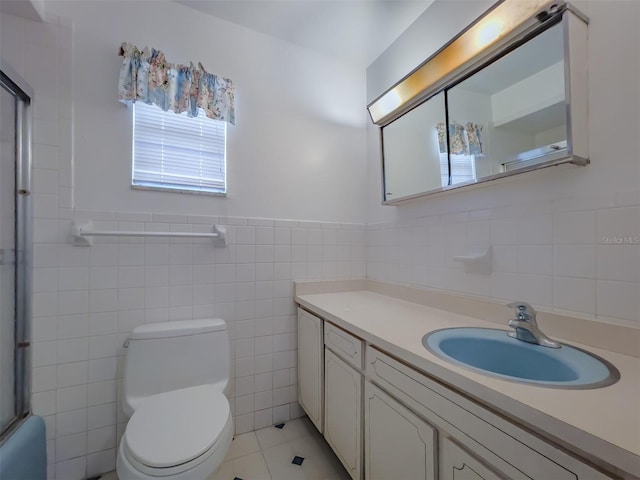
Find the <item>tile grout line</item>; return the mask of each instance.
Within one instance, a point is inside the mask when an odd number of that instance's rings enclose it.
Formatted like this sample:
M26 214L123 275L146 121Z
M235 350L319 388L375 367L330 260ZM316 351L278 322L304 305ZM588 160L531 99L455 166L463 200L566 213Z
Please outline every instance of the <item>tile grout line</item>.
M273 480L272 478L272 474L263 452L263 446L258 435L257 434L257 429L254 433L259 448L259 452L261 456L269 474L269 480Z
M264 453L262 447L260 447L260 453L268 472L269 476L269 480L273 480L273 477L267 461L266 460L266 456L265 458Z

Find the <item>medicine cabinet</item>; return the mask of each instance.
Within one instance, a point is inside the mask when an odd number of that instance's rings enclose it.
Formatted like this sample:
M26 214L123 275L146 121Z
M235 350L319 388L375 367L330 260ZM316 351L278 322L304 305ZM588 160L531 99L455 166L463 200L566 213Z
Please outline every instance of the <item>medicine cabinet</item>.
M421 196L476 184L536 169L567 163L584 166L589 163L587 121L587 18L568 3L537 0L505 0L492 8L414 71L369 105L370 116L380 129L383 176L383 204L397 204Z

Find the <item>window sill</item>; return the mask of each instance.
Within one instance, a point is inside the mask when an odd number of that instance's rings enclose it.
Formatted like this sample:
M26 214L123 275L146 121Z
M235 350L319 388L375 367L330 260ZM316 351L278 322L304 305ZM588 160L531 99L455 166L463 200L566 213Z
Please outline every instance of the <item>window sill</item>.
M164 187L140 186L141 185L131 185L131 189L135 190L139 190L160 192L183 193L195 195L207 196L220 197L227 197L227 192L217 192L199 191L195 190L174 188Z

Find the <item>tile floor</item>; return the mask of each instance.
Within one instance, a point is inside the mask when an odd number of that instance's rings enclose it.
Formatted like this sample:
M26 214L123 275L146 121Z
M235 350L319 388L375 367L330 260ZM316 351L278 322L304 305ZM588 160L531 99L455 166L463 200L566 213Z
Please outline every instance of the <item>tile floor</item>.
M350 480L349 476L331 449L306 416L285 423L283 428L270 427L236 436L224 461L219 470L208 480ZM102 476L101 480L118 480L113 472ZM293 464L294 457L300 457L304 459L300 465Z

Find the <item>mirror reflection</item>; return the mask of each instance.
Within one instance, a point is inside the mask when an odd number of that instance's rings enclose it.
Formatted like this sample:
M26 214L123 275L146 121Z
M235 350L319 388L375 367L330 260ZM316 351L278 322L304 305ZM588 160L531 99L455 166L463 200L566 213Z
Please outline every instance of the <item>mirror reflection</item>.
M415 108L382 129L382 138L384 165L384 186L385 200L389 201L421 193L427 190L436 189L447 185L449 176L446 149L446 140L439 139L433 125L445 125L446 119L444 93L443 91Z
M550 155L555 156L566 152L567 138L563 37L562 24L550 28L515 50L448 90L447 95L447 104L449 116L448 143L451 154L451 185L526 167L547 161ZM436 126L440 140L440 151L445 132L444 123Z

